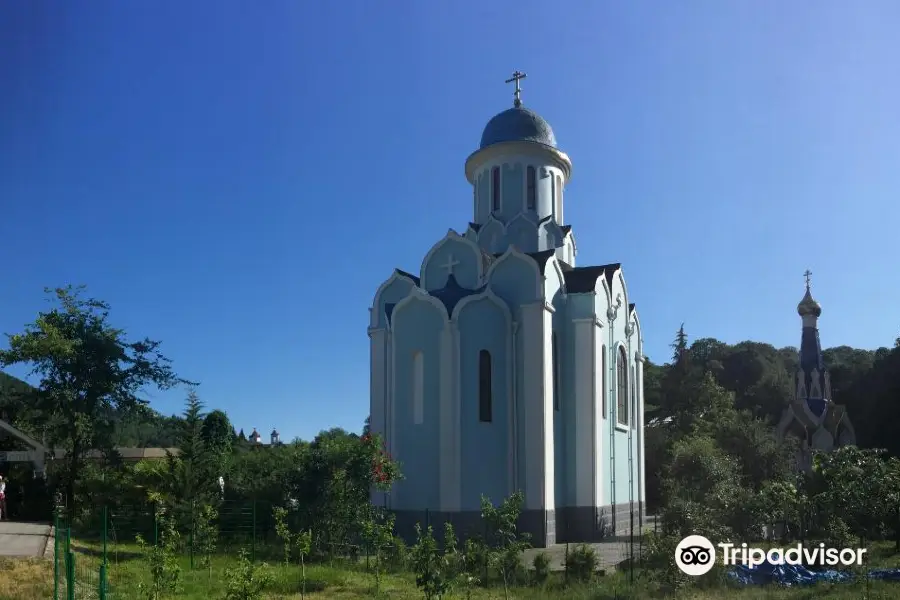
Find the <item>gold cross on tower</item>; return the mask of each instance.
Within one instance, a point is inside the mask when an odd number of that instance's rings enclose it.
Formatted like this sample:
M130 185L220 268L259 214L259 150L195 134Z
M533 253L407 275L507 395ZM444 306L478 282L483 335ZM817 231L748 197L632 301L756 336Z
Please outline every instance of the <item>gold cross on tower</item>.
M812 273L807 269L804 273L806 284L807 289L809 289L810 285L810 280Z
M521 107L521 101L520 97L521 91L520 84L520 80L524 79L528 76L526 74L517 70L513 74L511 78L505 81L505 83L515 82L515 86L514 97L515 97L514 104L515 107Z

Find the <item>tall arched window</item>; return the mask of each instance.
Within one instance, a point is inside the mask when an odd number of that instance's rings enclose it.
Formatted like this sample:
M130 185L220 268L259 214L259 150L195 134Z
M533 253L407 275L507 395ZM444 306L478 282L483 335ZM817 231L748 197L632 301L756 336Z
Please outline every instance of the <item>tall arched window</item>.
M627 425L629 416L628 413L628 375L627 356L624 348L619 347L617 363L617 423L623 425Z
M600 376L601 385L602 411L601 409L602 418L608 418L608 407L607 403L609 380L607 353L607 349L605 345L603 345L601 351L601 378Z
M499 211L500 207L500 171L499 167L493 167L491 174L492 196L491 200L492 204L492 211Z
M553 408L558 411L560 407L560 378L559 361L557 337L556 332L553 332L551 337L552 351L553 400Z
M534 166L527 166L527 180L526 184L527 192L527 210L534 210L536 207L536 174Z
M558 220L558 215L556 205L556 191L557 187L556 184L556 180L551 174L550 178L551 188L551 193L550 197L553 204L552 209L554 215Z
M562 185L561 176L557 175L555 179L555 192L554 199L556 203L556 217L562 225Z
M413 422L417 425L422 424L424 419L424 366L423 353L420 351L416 351L413 356Z
M492 359L489 351L485 350L481 350L479 354L479 420L482 422L492 422Z

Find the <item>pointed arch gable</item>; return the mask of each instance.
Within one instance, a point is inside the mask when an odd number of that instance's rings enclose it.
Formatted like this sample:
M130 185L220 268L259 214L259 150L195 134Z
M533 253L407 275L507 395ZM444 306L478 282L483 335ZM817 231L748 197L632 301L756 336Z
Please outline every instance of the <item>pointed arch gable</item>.
M484 276L484 269L482 261L482 251L476 243L469 239L459 235L455 230L450 229L446 235L429 250L422 262L420 269L420 287L424 290L434 289L432 286L433 282L428 281L427 275L428 267L433 256L446 245L450 243L454 243L459 244L471 253L474 262L477 270L476 277L476 281L482 281Z
M629 297L624 277L623 270L619 267L614 278L615 281L617 281L620 287L623 298L623 306L629 306Z
M407 294L414 288L418 287L419 280L410 274L395 268L391 276L380 285L375 294L372 306L370 309L370 327L375 328L381 326L383 322L385 302L383 302L383 297L386 290L399 283L406 283L409 287Z
M643 357L643 339L641 327L636 309L631 310L631 318L634 324L636 338L637 342L636 355L642 359Z
M485 224L478 232L478 243L479 247L483 248L490 252L494 252L494 246L501 245L506 235L506 226L500 221L491 216ZM496 244L492 243L493 239L500 243Z
M504 269L513 262L518 261L525 263L534 275L534 288L535 298L541 298L542 294L542 289L543 276L537 262L531 257L512 246L510 246L498 259L493 262L486 275L486 280L489 286L495 273Z
M395 321L398 315L407 307L416 302L423 302L432 305L441 315L445 323L449 323L449 316L447 313L446 308L442 302L419 287L414 287L409 294L393 308L391 322Z
M534 220L527 218L521 213L506 225L505 231L507 243L511 245L515 245L521 250L528 252L534 252L539 249L538 242L538 227Z
M473 294L468 296L459 302L455 307L451 316L451 320L455 322L466 306L484 301L490 302L500 308L504 315L508 331L511 336L512 318L512 314L507 303L493 292L488 285L484 291L478 294Z

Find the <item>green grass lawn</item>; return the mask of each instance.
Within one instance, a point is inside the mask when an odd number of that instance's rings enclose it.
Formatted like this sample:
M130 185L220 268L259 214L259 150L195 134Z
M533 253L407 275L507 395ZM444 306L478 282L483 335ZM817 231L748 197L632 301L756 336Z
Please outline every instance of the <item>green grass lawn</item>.
M510 598L521 600L680 598L697 600L769 598L836 599L866 598L877 599L900 598L900 583L871 582L824 585L794 589L776 587L735 589L724 586L684 590L674 595L666 593L638 571L635 575L635 583L630 585L627 573L619 572L597 577L592 583L565 585L561 574L555 574L544 586L521 587L510 589ZM375 598L375 574L366 571L364 564L313 564L307 567L306 597L315 600L327 598L344 599ZM0 600L36 600L53 597L53 561L31 559L0 562ZM187 600L212 600L224 596L226 584L226 572L237 565L236 555L213 557L211 570L200 569L198 558L192 570L189 557L180 557L181 580L179 592L169 597ZM136 600L140 597L138 584L150 581L149 571L137 545L118 544L108 548L110 593L109 600ZM96 599L101 552L98 544L73 541L72 546L76 556L77 599ZM267 600L301 598L300 566L269 563L274 580L264 593ZM385 598L407 599L422 598L412 574L389 574L382 577L380 595ZM899 562L891 545L875 545L870 550L870 566L894 566ZM487 589L474 588L469 597L478 600L506 598L501 586ZM466 598L465 590L456 590L452 597ZM60 598L64 599L64 578L61 577Z

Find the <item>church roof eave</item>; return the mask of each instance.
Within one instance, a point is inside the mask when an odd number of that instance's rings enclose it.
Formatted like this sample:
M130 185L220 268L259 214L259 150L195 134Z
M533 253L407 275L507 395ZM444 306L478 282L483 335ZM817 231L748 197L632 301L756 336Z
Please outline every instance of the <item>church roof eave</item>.
M595 266L574 267L564 272L566 288L569 293L590 293L596 290L597 281L600 277L605 275L609 286L611 289L614 274L620 269L620 263L613 263L611 264Z
M524 154L529 155L540 154L549 162L564 172L566 181L570 181L572 173L572 163L568 156L563 152L554 147L536 142L535 141L513 141L499 142L473 152L467 159L465 163L465 175L469 183L475 185L474 177L480 166L486 162L507 154Z
M399 269L395 269L395 272L400 275L406 277L410 279L414 282L416 286L420 286L420 278L417 276L403 270Z

